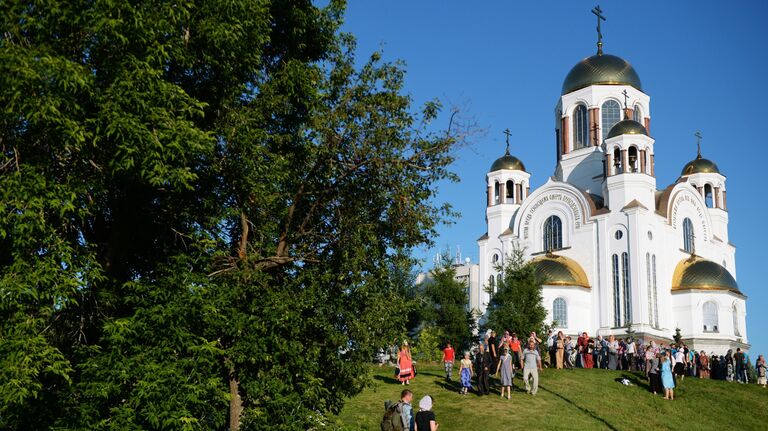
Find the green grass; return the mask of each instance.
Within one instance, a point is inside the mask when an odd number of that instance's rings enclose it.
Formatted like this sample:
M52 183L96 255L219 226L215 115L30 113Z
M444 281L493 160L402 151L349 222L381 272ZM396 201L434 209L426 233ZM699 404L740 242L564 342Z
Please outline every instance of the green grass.
M493 394L483 397L470 393L466 395L458 395L458 383L446 383L441 367L422 365L416 378L409 387L414 393L414 412L421 396L428 394L434 398L434 410L441 431L458 430L562 429L655 430L665 429L690 430L768 430L768 390L753 384L743 385L721 381L686 378L682 382L678 380L674 401L663 400L661 395L654 396L648 390L647 382L641 378L641 374L593 369L557 370L546 369L540 373L539 393L534 397L526 394L518 374L511 400L500 398L496 380L492 379ZM346 428L354 430L378 430L385 400L397 400L403 387L394 379L392 367L377 367L372 370L374 383L355 398L349 400L336 420ZM632 382L632 386L624 386L615 380L625 376Z

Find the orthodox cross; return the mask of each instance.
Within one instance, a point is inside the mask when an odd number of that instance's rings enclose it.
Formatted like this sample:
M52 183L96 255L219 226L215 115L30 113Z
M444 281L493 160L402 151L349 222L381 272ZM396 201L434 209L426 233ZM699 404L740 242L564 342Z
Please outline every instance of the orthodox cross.
M703 137L700 131L695 131L697 132L693 135L697 138L697 156L700 157L701 157L701 149L700 142Z
M506 136L506 153L509 154L509 138L511 135L511 133L508 128L503 131L503 132Z
M625 109L628 109L628 104L627 102L628 98L628 94L626 88L622 93L624 97L625 107Z
M602 14L603 11L601 10L598 4L591 12L596 15L597 19L597 24L598 40L597 44L598 50L598 55L603 55L602 46L603 46L601 28L601 20L606 22L606 18Z

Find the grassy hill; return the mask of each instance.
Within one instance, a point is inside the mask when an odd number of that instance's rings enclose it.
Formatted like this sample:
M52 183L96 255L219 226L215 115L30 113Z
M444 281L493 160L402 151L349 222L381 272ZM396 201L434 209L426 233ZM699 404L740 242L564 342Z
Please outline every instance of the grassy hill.
M515 380L516 389L509 400L500 398L498 388L494 389L492 395L481 397L474 394L459 395L457 383L446 383L440 366L421 366L417 377L409 387L414 393L414 408L423 395L428 394L434 398L434 409L441 431L454 430L507 430L521 427L528 430L555 429L657 430L662 429L693 430L768 430L768 390L756 385L742 385L721 381L687 378L678 384L674 401L663 400L661 395L653 396L648 390L647 382L633 373L616 371L579 369L573 370L545 370L540 373L539 393L534 397L525 393L519 375ZM393 368L373 368L374 385L349 401L336 419L346 430L378 430L385 400L397 400L403 387L393 377ZM615 380L624 377L628 378L633 384L626 387ZM492 379L492 386L499 381Z

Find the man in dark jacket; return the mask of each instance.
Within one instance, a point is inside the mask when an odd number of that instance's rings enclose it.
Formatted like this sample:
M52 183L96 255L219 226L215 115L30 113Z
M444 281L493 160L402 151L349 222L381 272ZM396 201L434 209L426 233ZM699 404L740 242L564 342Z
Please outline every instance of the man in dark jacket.
M489 387L489 375L492 364L492 359L490 354L485 349L485 345L480 344L479 351L476 357L476 368L478 391L479 394L488 395L490 390Z

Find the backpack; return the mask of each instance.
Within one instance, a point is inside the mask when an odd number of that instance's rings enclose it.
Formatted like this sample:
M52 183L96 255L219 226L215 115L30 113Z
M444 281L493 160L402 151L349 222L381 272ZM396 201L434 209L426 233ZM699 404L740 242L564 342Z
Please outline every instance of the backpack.
M381 424L381 431L403 431L404 429L401 413L402 413L402 407L400 403L393 403L389 401L384 402L385 412Z

